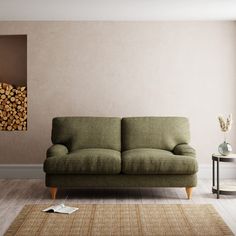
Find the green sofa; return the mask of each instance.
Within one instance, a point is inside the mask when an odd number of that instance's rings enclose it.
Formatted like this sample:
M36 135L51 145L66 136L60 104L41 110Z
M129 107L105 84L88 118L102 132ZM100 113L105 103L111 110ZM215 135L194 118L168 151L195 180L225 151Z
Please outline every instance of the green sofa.
M44 170L46 174L46 186L50 188L52 198L56 199L57 188L101 187L129 187L186 187L187 197L191 199L192 187L196 187L198 166L195 154L195 150L188 144L190 140L189 123L187 118L181 117L131 117L127 118L103 117L58 117L53 119L52 136L52 141L53 145L47 150L47 157L44 163Z

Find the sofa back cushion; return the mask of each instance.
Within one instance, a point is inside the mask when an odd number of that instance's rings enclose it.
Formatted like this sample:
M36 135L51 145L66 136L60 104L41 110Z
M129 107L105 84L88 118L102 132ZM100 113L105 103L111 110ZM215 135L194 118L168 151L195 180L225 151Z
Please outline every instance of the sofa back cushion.
M184 143L189 143L190 139L189 124L188 119L183 117L132 117L128 118L123 118L121 126L122 126L122 151L138 148L150 148L161 149L165 150L172 151L177 144Z
M55 144L62 144L66 146L70 152L80 149L93 148L99 148L110 149L120 151L121 147L121 118L101 117L58 117L53 119L52 136L52 142Z

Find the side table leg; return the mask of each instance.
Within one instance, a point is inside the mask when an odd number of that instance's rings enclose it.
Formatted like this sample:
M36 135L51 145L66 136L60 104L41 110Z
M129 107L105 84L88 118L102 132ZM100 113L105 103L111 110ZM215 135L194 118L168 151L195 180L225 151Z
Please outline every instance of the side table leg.
M215 186L215 162L216 161L212 160L212 192L213 194L213 189Z
M217 199L219 199L220 198L219 193L220 186L219 185L219 159L218 157L217 164Z

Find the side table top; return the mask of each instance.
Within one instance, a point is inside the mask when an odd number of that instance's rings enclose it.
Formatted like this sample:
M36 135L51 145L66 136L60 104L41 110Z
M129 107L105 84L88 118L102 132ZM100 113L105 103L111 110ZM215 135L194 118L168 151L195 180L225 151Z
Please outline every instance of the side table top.
M221 161L225 162L236 161L236 155L235 153L231 153L233 154L230 154L226 156L219 154L212 154L212 159L215 160L219 159Z

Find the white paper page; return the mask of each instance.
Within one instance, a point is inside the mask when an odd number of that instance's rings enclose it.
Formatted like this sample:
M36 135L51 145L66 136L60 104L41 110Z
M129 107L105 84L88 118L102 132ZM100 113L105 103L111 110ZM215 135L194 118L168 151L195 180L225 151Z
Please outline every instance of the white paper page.
M79 208L66 206L63 204L59 204L61 205L57 205L49 207L43 210L45 212L54 211L52 212L59 213L70 214L76 211Z
M61 208L56 212L61 213L70 214L76 211L77 210L79 209L75 207L69 207L65 206Z
M65 206L62 204L58 205L51 206L43 210L43 211L47 212L46 211L54 210L52 211L56 212Z

